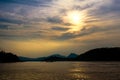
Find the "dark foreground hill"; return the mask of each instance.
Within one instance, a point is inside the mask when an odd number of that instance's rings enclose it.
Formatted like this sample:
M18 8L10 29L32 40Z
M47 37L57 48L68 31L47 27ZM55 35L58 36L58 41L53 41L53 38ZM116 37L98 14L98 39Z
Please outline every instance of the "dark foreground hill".
M118 47L114 48L99 48L91 50L88 51L83 54L79 55L75 60L80 61L120 61L120 48Z
M20 61L18 57L12 53L8 53L3 51L0 51L0 63L11 62L19 62Z

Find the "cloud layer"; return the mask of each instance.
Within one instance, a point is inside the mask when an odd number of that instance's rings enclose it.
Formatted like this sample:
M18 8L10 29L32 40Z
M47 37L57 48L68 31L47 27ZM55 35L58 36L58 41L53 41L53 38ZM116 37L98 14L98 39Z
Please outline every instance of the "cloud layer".
M118 0L0 0L0 41L5 40L19 41L36 40L42 40L44 44L45 43L47 43L43 41L45 40L49 42L54 41L57 43L62 42L70 42L73 44L70 46L75 46L76 44L74 40L80 43L77 47L83 46L84 48L83 50L90 47L85 45L90 44L88 42L92 43L91 42L92 35L98 35L94 37L93 41L97 39L98 40L102 43L103 43L108 39L103 40L98 38L97 36L102 36L107 37L107 33L108 34L113 36L109 36L108 37L113 45L118 43L117 42L113 40L113 37L118 41L118 37L120 33L119 31L120 29L120 23L119 25L120 19L120 1ZM77 27L68 21L64 21L65 16L66 18L67 13L71 11L75 11L75 10L80 12L81 13L85 16L82 23L78 26L76 26L80 28L76 31L71 31ZM108 44L102 46L106 46L110 44L109 42ZM85 43L83 45L83 39ZM69 47L70 50L73 47Z

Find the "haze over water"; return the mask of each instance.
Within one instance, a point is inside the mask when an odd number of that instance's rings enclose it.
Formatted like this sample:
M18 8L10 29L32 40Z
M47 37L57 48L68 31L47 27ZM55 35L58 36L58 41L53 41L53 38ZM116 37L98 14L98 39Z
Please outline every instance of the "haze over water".
M22 62L24 63L18 62L20 63L8 63L0 64L0 80L120 80L120 62L54 62L50 63L44 62Z

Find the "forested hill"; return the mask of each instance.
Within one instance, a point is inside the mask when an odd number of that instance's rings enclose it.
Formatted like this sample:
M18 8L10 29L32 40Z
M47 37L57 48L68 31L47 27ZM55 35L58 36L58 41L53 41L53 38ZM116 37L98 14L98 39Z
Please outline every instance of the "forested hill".
M20 61L18 57L14 54L9 52L1 51L0 52L0 63L11 62L19 62Z

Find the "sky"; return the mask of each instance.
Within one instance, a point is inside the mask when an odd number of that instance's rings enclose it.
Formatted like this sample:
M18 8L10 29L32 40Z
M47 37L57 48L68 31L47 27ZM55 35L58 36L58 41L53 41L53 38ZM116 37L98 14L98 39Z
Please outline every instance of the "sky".
M120 45L120 0L0 0L0 50L4 50L10 52L12 52L20 56L36 57L49 55L54 54L58 54L67 55L71 53L81 54L91 49L105 47L119 47Z

